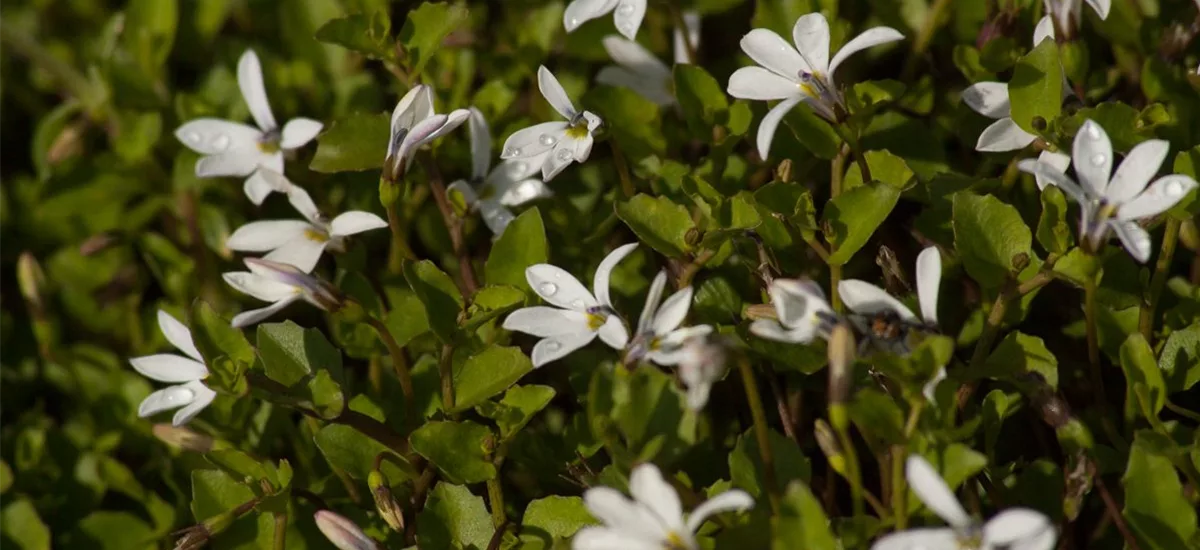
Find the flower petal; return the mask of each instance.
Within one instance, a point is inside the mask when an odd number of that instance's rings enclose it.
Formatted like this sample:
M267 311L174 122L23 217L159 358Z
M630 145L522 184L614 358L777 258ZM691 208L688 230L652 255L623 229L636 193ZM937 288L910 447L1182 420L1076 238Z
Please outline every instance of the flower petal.
M886 535L880 538L871 546L871 550L957 550L961 548L954 530L949 528L915 528Z
M390 131L387 156L391 157L398 153L399 147L404 138L416 123L433 115L432 93L430 87L422 84L413 87L399 101L393 111L390 123Z
M963 90L961 97L964 103L974 111L984 116L995 119L1006 118L1010 116L1010 102L1006 83L996 82L979 82Z
M248 223L238 228L226 239L226 246L232 250L247 252L264 252L273 250L296 238L303 238L305 231L313 228L308 222L299 220L269 220Z
M655 518L666 523L662 526L668 531L678 532L685 528L682 512L682 508L678 494L664 479L659 469L651 463L644 463L635 467L631 473L629 483L630 492L634 500L654 513Z
M298 186L292 185L286 192L290 204L306 219L314 226L323 226L323 218L311 197L306 191ZM260 170L268 181L276 176L283 177L269 170Z
M509 314L503 323L503 328L510 331L520 332L540 337L579 334L590 332L586 314L576 311L543 306L534 306L519 309Z
M481 181L487 176L491 163L491 157L492 139L489 126L481 111L474 107L469 108L468 126L471 142L472 168L472 180Z
M644 47L635 41L611 35L603 38L602 43L605 49L613 60L620 66L642 78L664 80L671 78L671 70L660 60Z
M756 138L756 143L760 157L765 160L769 157L769 153L773 138L778 126L781 122L784 116L803 99L800 97L794 97L780 102L771 109L764 117L760 123Z
M1018 169L1034 175L1043 179L1045 183L1056 185L1068 196L1081 205L1090 204L1090 200L1082 188L1068 177L1054 165L1040 160L1026 159L1018 162Z
M544 66L539 66L538 73L538 86L541 93L547 101L560 115L569 120L573 119L577 113L570 99L555 76Z
M679 290L666 299L658 310L654 318L652 327L655 334L662 336L670 333L680 326L686 317L693 298L693 289L691 285Z
M916 321L916 316L898 300L879 287L864 281L851 279L841 281L837 287L846 306L857 314L870 315L891 310L896 313L905 321Z
M982 152L1003 152L1021 149L1027 146L1035 140L1036 136L1024 131L1010 118L1005 117L998 120L983 130L977 139L976 150Z
M178 355L172 354L157 354L153 355L131 358L129 361L136 371L146 377L160 382L175 383L187 382L200 379L209 373L202 362Z
M564 138L569 124L563 120L537 124L514 132L505 142L501 155L501 159L527 158L550 151L559 140Z
M497 190L499 194L498 203L507 206L518 206L537 199L552 196L552 192L542 180L534 178L527 178L522 180L508 183L502 186L497 185Z
M380 217L373 213L362 211L348 211L334 218L331 222L331 234L335 236L346 236L355 234L370 230L387 227L388 223Z
M798 18L793 28L792 34L795 45L800 55L806 62L812 73L827 74L829 69L830 30L825 16L820 13L809 13Z
M1035 47L1045 40L1048 39L1055 40L1055 32L1053 22L1050 16L1046 14L1038 23L1035 28L1033 36L1033 47Z
M273 302L287 298L296 294L297 289L290 285L276 281L264 276L248 272L227 272L222 275L223 279L231 286L239 291L264 301Z
M326 247L328 241L320 241L312 239L305 234L286 243L267 254L263 259L293 266L306 273L311 272L318 262Z
M214 400L216 396L216 392L208 388L203 382L197 381L188 382L185 386L194 393L194 397L191 402L176 412L172 420L173 425L177 427L188 423Z
M780 324L789 328L795 328L806 327L816 325L812 321L816 312L830 309L826 303L820 288L810 281L804 281L784 279L775 279L768 291L778 316Z
M287 122L282 129L280 146L284 149L289 150L300 148L316 137L323 127L322 123L313 119L303 118L295 118Z
M1110 203L1119 205L1128 202L1144 190L1157 173L1168 154L1170 148L1169 141L1153 139L1140 143L1133 148L1116 169L1103 197Z
M262 136L261 130L250 125L212 118L202 118L189 121L175 130L175 137L188 148L203 155L213 155L232 150L253 150L257 148L258 141Z
M585 506L592 515L603 522L607 527L624 532L639 539L651 541L662 541L667 537L662 527L645 508L632 501L614 489L601 486L588 489L583 496Z
M603 305L611 306L609 283L612 270L627 256L635 250L638 246L638 242L633 242L617 247L604 258L598 266L593 279L593 289L598 302Z
M235 316L231 321L231 325L235 328L240 328L256 324L272 316L285 308L293 302L300 298L297 294L296 296L276 302L267 307L243 312Z
M937 310L939 290L942 271L942 262L940 254L936 246L929 246L919 254L916 264L916 273L918 300L920 305L922 319L928 324L937 326Z
M730 511L744 511L753 508L755 501L749 494L742 490L734 489L715 496L702 503L692 511L687 520L687 529L694 533L699 529L706 519L714 514Z
M1135 222L1129 221L1109 220L1108 225L1116 234L1122 245L1134 259L1141 263L1148 261L1151 253L1152 243L1150 235L1139 225Z
M560 144L550 155L546 156L542 166L542 179L546 182L550 181L564 170L575 161L573 151L573 147L568 148L567 146Z
M446 132L451 123L448 115L442 114L435 114L416 123L404 136L395 154L396 162L403 162L405 169L410 165L418 149L427 144Z
M563 14L563 22L565 30L569 33L574 31L578 26L587 21L598 17L612 10L617 5L617 0L573 0L566 8Z
M914 454L909 456L906 462L906 478L912 490L928 508L934 512L953 527L964 527L970 525L971 520L947 484L929 462L921 456Z
M579 280L564 270L550 264L536 264L526 268L525 275L531 289L546 301L561 308L582 312L586 312L587 308L597 305L597 301Z
M682 28L675 27L673 33L673 59L675 64L689 64L691 61L688 57L688 45L684 42L685 38L695 49L699 49L701 19L701 15L694 11L687 11L683 13L683 19L686 30L686 37Z
M1182 174L1172 174L1158 179L1134 199L1119 206L1116 217L1121 220L1133 220L1151 217L1161 213L1169 209L1179 202L1198 186L1196 180Z
M947 372L944 366L941 366L930 380L923 385L922 392L927 401L933 404L936 404L935 394L938 384L947 377Z
M620 33L630 40L634 40L646 13L647 5L647 0L619 0L617 7L614 10L614 22L615 26Z
M484 223L495 236L502 235L506 228L515 218L513 214L509 209L498 202L489 200L480 202L478 205L480 216Z
M158 309L157 316L157 320L160 330L166 339L177 349L197 361L203 362L203 358L195 346L189 328L165 311Z
M237 75L238 85L252 115L260 129L267 132L278 128L269 104L265 89L260 61L253 49L247 49L238 61Z
M1092 197L1104 197L1112 171L1113 159L1113 151L1111 143L1107 134L1100 125L1090 120L1086 120L1075 137L1073 144L1072 158L1077 179L1083 188Z
M245 196L250 200L252 204L261 205L265 198L271 194L275 189L264 177L265 170L256 170L244 182L243 189Z
M610 347L616 350L624 349L628 343L629 336L626 327L620 318L615 315L610 315L598 331L601 340Z
M535 345L531 353L531 359L534 367L538 368L548 363L564 357L574 351L585 346L595 338L596 332L587 331L583 333L571 334L563 334L544 338Z
M195 397L195 393L181 384L160 389L147 396L139 405L138 416L144 418L163 411L184 406L192 402Z
M750 332L760 338L785 343L811 343L816 335L816 325L801 325L790 329L773 320L767 319L757 319L750 325Z
M668 80L648 76L634 71L625 67L615 66L607 66L600 69L596 77L596 82L608 86L628 88L650 101L662 106L674 104L675 99L667 86Z
M249 176L262 164L271 164L271 155L262 153L255 148L254 150L232 149L226 152L200 158L195 165L195 175L202 178L231 176L240 177Z
M589 526L581 529L574 535L571 546L572 550L662 550L662 545L660 541L652 539L648 540L620 529L612 529L605 527Z
M582 163L588 159L594 143L594 138L590 131L584 136L574 141L573 145L568 141L562 145L571 147L572 158L577 162Z
M874 46L905 39L903 35L893 28L880 26L868 29L845 44L833 57L829 64L828 77L831 81L833 75L841 64L849 57L858 52Z
M1106 20L1111 7L1111 0L1085 0L1092 8L1102 20Z
M999 513L986 522L983 528L983 541L985 547L1012 547L1024 541L1038 538L1048 531L1053 533L1055 528L1048 517L1039 511L1027 508L1009 508Z
M1039 155L1037 160L1049 165L1060 173L1065 173L1070 164L1071 160L1070 156L1062 153L1047 151L1042 151ZM1043 176L1039 176L1035 175L1035 180L1040 190L1044 190L1048 183Z
M796 81L779 75L760 67L743 67L734 72L731 76L727 87L727 93L736 98L756 100L773 100L795 98L802 94L801 89Z
M740 46L747 55L758 64L779 76L797 82L801 72L813 72L808 64L792 45L787 43L782 37L770 30L759 28L752 30L741 39Z
M660 270L653 280L649 288L637 326L637 333L642 334L651 329L654 318L662 299L667 280L667 275L665 270Z

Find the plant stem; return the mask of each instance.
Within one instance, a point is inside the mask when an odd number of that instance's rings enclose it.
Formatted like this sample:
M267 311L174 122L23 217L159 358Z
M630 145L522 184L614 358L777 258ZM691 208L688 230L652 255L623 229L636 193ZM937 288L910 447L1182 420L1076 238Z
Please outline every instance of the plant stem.
M741 357L738 361L744 388L751 411L754 424L756 438L764 471L764 478L769 499L772 510L776 515L779 511L779 489L776 485L774 459L770 445L769 432L761 398L754 377L751 365L747 358Z
M1194 422L1200 423L1200 414L1179 406L1168 400L1165 401L1165 408Z
M273 550L284 550L286 547L286 536L288 516L286 511L273 513L275 522L274 529Z
M1085 312L1086 334L1088 353L1088 360L1093 381L1098 395L1096 400L1103 405L1106 401L1106 396L1101 369L1097 327L1096 296L1098 281L1092 278L1084 285L1085 295L1085 302L1084 306Z
M863 182L867 182L872 181L871 173L863 152L858 132L850 128L848 124L832 124L835 131L843 140L845 147L839 152L839 156L848 147L853 154L856 163L860 170ZM831 198L835 198L841 191L841 181L842 177L840 169L836 176L838 185L835 191L831 194ZM833 161L837 162L837 156Z
M504 497L499 475L498 476L487 480L486 484L488 493L488 498L493 525L498 531L508 522L504 508Z
M623 193L627 199L636 195L636 190L633 184L626 160L624 155L614 138L611 135L608 140L613 156Z
M847 144L839 149L838 153L831 162L830 196L833 201L841 194L847 154L849 150ZM828 264L830 271L830 285L831 305L835 312L842 313L843 307L838 288L842 274L842 265L829 263L829 255L836 253L836 246L831 241L828 255L823 257ZM834 128L841 128L838 124Z
M430 188L451 239L452 247L458 261L462 286L460 290L465 298L470 299L479 287L474 272L469 253L466 249L463 239L462 226L462 219L454 213L453 208L447 198L446 188L439 170L431 154L422 152L419 156L428 177Z
M1137 540L1133 535L1126 523L1119 507L1111 495L1101 477L1098 474L1095 478L1095 484L1101 496L1106 508L1108 515L1122 535L1128 547L1132 550L1140 550ZM1093 463L1093 469L1097 467Z
M1163 291L1168 275L1169 268L1173 258L1182 222L1170 217L1167 221L1163 240L1148 293L1141 308L1139 318L1139 329L1149 344L1153 345L1153 330L1155 309Z
M837 404L830 407L830 420L838 437L842 452L846 459L846 477L851 486L851 490L853 510L856 517L861 515L865 512L864 501L865 497L862 482L861 469L853 439L850 437L844 404Z
M369 313L366 317L366 322L375 330L380 339L386 346L392 358L393 367L401 386L409 421L416 421L413 384L404 353L384 323Z
M690 64L697 64L698 58L697 45L693 43L689 35L688 28L682 12L676 2L669 2L670 13L677 30L682 36L689 65Z
M676 286L678 288L683 288L691 284L694 277L703 266L715 255L716 251L709 249L704 249L680 272Z
M454 347L449 344L445 344L442 349L439 361L439 374L441 381L441 393L443 405L443 411L449 416L451 411L454 407L453 365L452 363Z
M906 457L905 447L900 445L893 445L891 453L891 480L892 484L891 493L891 506L896 530L902 530L907 527L906 494L906 482L904 474Z
M912 49L902 72L901 81L910 81L918 61L928 48L934 33L940 25L943 13L950 4L949 0L936 0L930 8L919 32L912 44Z
M398 200L385 207L388 218L388 222L391 233L391 244L387 266L390 273L397 274L401 273L403 259L415 259L415 255L409 246L407 242L399 212L401 208Z

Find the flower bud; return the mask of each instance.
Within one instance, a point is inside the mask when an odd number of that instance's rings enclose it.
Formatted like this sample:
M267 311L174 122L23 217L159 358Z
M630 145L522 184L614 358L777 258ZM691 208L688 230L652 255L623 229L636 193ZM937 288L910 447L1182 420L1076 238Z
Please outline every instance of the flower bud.
M177 427L167 423L157 423L152 428L152 432L155 437L172 447L186 451L201 453L207 453L215 449L218 445L213 437L198 433L186 427Z
M368 484L375 502L378 513L392 529L398 532L403 532L405 525L403 513L399 503L391 492L387 477L379 470L372 470L368 477Z
M752 304L744 307L743 312L743 316L751 320L765 319L778 320L778 316L774 304Z
M852 366L856 358L855 349L855 339L849 326L844 323L839 323L833 327L828 339L827 354L829 365L828 398L831 406L844 404L850 390Z
M19 290L36 316L44 311L43 292L45 288L45 276L37 260L28 252L24 252L18 257L17 268L17 275Z
M378 544L364 533L358 526L346 518L327 510L320 510L313 516L318 528L332 544L340 550L378 550Z
M790 159L783 159L776 168L775 176L777 181L783 182L787 182L791 181L792 173L792 163Z
M821 450L826 457L831 467L839 474L845 475L845 459L842 453L841 448L831 427L822 419L817 419L814 424L814 435Z

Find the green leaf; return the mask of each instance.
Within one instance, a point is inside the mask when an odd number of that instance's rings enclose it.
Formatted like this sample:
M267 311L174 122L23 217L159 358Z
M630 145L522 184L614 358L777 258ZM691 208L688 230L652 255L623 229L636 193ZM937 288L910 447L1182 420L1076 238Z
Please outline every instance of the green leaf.
M342 358L340 353L325 337L318 329L304 328L291 321L280 323L266 323L258 325L256 342L266 375L273 380L288 387L294 386L302 380L320 370L328 370L335 380L342 378Z
M391 27L390 18L385 10L376 10L369 14L353 14L345 17L329 20L316 31L315 37L318 41L338 45L376 59L391 60L395 58L395 52L390 35Z
M858 426L860 431L868 441L884 445L899 444L905 442L903 413L893 398L873 388L864 388L854 394L847 410L852 421Z
M334 419L341 415L345 407L345 398L339 383L335 380L329 370L324 369L319 371L307 381L305 388L306 397L312 404L313 409L324 419Z
M1094 255L1090 254L1079 248L1071 248L1054 266L1054 271L1064 279L1082 288L1090 281L1095 280L1101 268L1101 260Z
M255 495L248 487L221 470L193 470L191 474L191 496L190 508L197 523L232 510L254 499ZM230 548L247 549L270 547L273 536L274 521L268 514L252 514L232 523L227 530L221 533L221 540L226 541Z
M499 402L485 401L476 406L476 410L480 415L492 419L498 426L502 440L510 439L531 420L533 416L546 407L556 394L555 390L549 386L533 385L511 387Z
M755 498L766 494L766 480L760 452L753 428L738 436L733 450L727 458L733 486L746 491ZM775 482L781 488L794 481L807 482L811 476L811 464L794 441L771 429L768 434L768 438L774 464L774 474Z
M955 244L969 275L985 287L995 288L1003 284L1014 269L1014 258L1022 254L1032 260L1032 235L1015 208L1000 201L992 196L979 196L967 191L954 194L952 211Z
M495 286L489 285L480 289L474 294L467 312L467 317L463 324L464 329L470 331L491 320L510 311L523 303L526 298L526 294L515 287L504 285Z
M424 309L424 305L414 292L407 288L389 287L387 291L388 301L391 307L384 321L389 331L395 340L398 346L404 347L415 338L424 334L431 329Z
M720 118L728 109L728 100L722 87L706 70L696 65L686 64L676 64L673 70L673 78L675 89L675 95L686 120L689 130L693 137L705 140L711 139L713 126L719 123Z
M404 266L404 275L419 300L424 304L429 323L433 331L443 343L451 343L457 330L458 316L462 309L463 299L453 280L428 259L417 262L406 262Z
M442 41L467 20L469 10L460 4L424 2L415 9L408 11L405 22L398 35L407 57L410 74L419 75L423 70L425 65L441 47Z
M229 321L216 313L206 301L196 300L190 312L189 324L194 342L201 355L207 359L225 355L236 361L249 367L255 360L255 351L240 329L232 328Z
M474 495L465 487L442 482L436 485L430 493L423 510L417 516L418 547L445 549L456 548L481 550L487 548L494 532L490 516L482 498Z
M235 449L222 449L209 452L204 455L207 460L236 479L243 480L253 484L260 480L268 480L274 484L278 481L274 471L274 466L265 464L243 452Z
M18 500L9 500L0 513L0 525L5 539L13 542L23 550L49 550L51 546L51 533L40 517L35 507L29 500L23 498Z
M74 546L85 546L89 548L120 550L127 550L131 548L153 548L152 542L156 537L150 526L138 516L129 512L95 511L80 520L71 534Z
M455 371L454 376L455 406L451 412L460 412L468 409L507 389L523 376L534 368L530 360L519 348L493 345L467 359L460 369Z
M618 144L625 155L635 161L652 154L663 154L666 148L666 141L661 131L662 123L658 105L646 99L631 89L605 86L592 87L583 98L582 103L586 109L592 110L603 119L605 125L612 133L612 139Z
M820 503L803 481L794 481L787 486L787 491L780 504L779 516L772 518L773 537L771 546L773 550L789 550L802 547L807 550L836 550L839 546L830 528L829 521Z
M376 456L387 451L395 459L399 459L402 465L398 466L391 460L382 463L383 472L393 484L404 480L417 478L418 472L382 444L368 437L354 428L343 424L330 424L321 428L314 438L315 443L331 466L345 472L355 479L366 480L373 467Z
M914 177L914 173L907 164L904 159L887 151L868 151L864 155L873 181L881 182L901 191L911 186ZM846 173L843 183L843 190L852 189L864 183L858 163L854 163Z
M867 183L843 193L827 203L823 216L823 225L831 250L829 261L830 265L843 265L862 247L887 217L898 201L900 194L898 189L890 185L879 183Z
M622 369L613 373L614 382L611 395L612 407L607 411L631 450L643 460L655 458L665 459L680 454L696 441L697 415L686 406L686 398L670 376L656 369L638 369L631 374Z
M999 378L1014 378L1019 381L1022 374L1035 373L1041 376L1051 388L1058 388L1058 363L1056 358L1047 348L1042 339L1019 332L1012 332L1007 335L986 360L984 366L984 376Z
M521 520L522 532L533 531L536 535L549 537L555 540L567 540L583 527L597 523L584 505L582 498L575 496L564 496L552 495L548 497L532 501L528 505Z
M527 294L531 293L525 275L526 268L532 265L548 262L548 247L543 220L538 208L531 208L515 218L495 242L490 251L484 268L485 280L491 285L508 285L521 289Z
M1034 135L1040 134L1033 126L1034 117L1039 117L1047 123L1052 123L1061 112L1063 77L1057 43L1051 39L1042 42L1030 52L1017 61L1012 77L1008 85L1011 107L1011 117L1020 128Z
M814 155L821 159L830 160L836 156L842 142L840 138L830 124L819 116L810 108L804 105L799 105L784 116L784 124L790 129L797 140Z
M432 462L447 479L454 483L464 484L481 482L496 477L498 471L489 458L490 448L494 445L492 432L486 427L469 421L459 422L434 421L423 425L411 434L410 439L414 451Z
M638 194L629 200L616 203L616 213L642 242L668 257L679 258L692 249L687 242L688 232L695 228L691 215L686 207L673 202L665 196L653 197L643 194Z
M1057 186L1049 185L1042 192L1040 197L1042 208L1042 212L1035 232L1037 240L1048 253L1064 254L1072 244L1072 234L1067 222L1067 208L1065 196Z
M118 131L112 141L113 150L125 161L132 164L142 161L152 152L153 148L160 138L162 129L162 116L156 112L143 112L141 113L122 113L118 115L116 127Z
M1156 419L1164 406L1167 392L1163 374L1156 363L1153 351L1143 335L1136 333L1129 336L1120 348L1120 362L1126 378L1127 388L1126 406L1128 407L1135 403L1139 406L1144 417L1148 419Z
M348 171L361 171L382 168L390 132L390 118L388 114L353 113L328 125L317 138L317 149L308 167L315 172L330 173Z
M1164 377L1168 389L1170 393L1188 390L1200 380L1200 325L1194 324L1186 328L1172 332L1169 336L1160 353L1159 362L1159 367Z
M1195 508L1188 500L1172 460L1155 453L1146 431L1138 431L1135 436L1122 479L1125 492L1122 513L1139 542L1140 547L1146 550L1170 550L1189 547L1197 533L1197 513Z

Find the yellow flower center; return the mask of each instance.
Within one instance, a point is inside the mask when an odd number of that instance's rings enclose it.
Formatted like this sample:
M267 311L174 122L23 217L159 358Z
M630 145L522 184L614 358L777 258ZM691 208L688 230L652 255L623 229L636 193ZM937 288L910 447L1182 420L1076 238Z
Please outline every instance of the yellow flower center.
M581 121L569 127L566 131L566 136L576 140L584 139L588 134L588 126L586 120L579 120Z
M329 241L329 236L325 233L311 228L305 230L304 234L306 238L314 242L323 243Z
M680 535L672 531L668 533L666 544L663 550L689 550L689 547Z
M602 315L595 313L588 313L587 318L588 326L591 331L597 331L607 322L607 316Z

